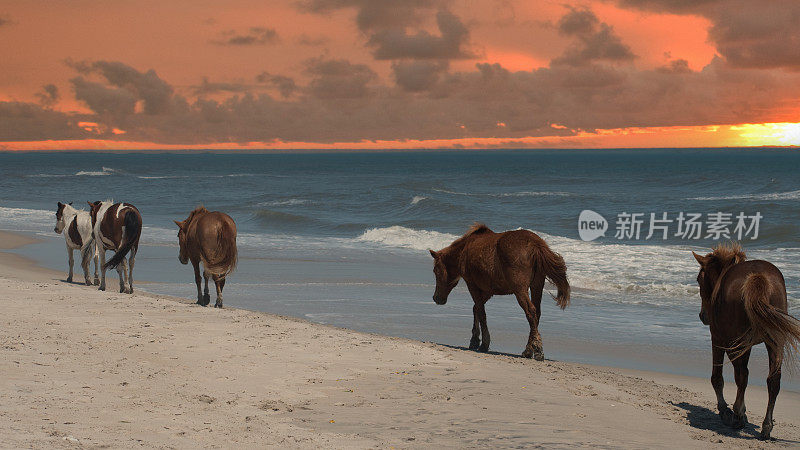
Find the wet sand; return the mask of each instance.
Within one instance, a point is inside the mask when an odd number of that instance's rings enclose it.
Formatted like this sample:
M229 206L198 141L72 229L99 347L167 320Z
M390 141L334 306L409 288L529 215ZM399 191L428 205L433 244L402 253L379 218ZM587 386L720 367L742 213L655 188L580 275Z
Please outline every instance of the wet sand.
M517 447L521 446L678 448L799 446L800 442L800 394L781 392L775 412L774 442L756 440L766 403L766 389L751 385L746 398L751 425L736 433L719 424L711 383L703 379L549 361L538 362L504 354L481 354L453 347L351 331L280 316L243 310L202 308L186 300L137 292L132 296L64 282L64 273L40 269L24 258L0 252L0 300L4 306L0 326L0 442L9 447L232 447L237 446L324 447ZM0 247L7 249L27 244L30 239L0 231ZM728 382L725 395L732 403L736 388Z

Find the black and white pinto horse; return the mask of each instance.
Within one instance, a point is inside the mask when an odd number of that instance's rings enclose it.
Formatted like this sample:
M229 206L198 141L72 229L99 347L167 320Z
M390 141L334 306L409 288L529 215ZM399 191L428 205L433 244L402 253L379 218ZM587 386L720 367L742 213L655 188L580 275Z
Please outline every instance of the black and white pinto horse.
M56 212L56 224L54 228L55 233L59 234L63 232L66 243L69 265L69 274L66 282L73 282L74 250L79 250L81 254L81 265L84 273L86 285L99 284L98 273L98 253L94 238L90 213L84 210L78 210L72 207L71 203L65 204L58 202L58 208ZM90 261L94 256L94 279L90 278L89 271Z
M105 275L107 268L116 268L119 275L120 293L133 293L133 268L142 228L142 219L137 207L127 203L113 203L113 201L97 201L95 202L88 202L91 208L90 213L94 236L99 251L101 270L100 290L106 290ZM106 263L105 258L105 250L111 250L115 252L112 258ZM125 257L129 254L127 264Z

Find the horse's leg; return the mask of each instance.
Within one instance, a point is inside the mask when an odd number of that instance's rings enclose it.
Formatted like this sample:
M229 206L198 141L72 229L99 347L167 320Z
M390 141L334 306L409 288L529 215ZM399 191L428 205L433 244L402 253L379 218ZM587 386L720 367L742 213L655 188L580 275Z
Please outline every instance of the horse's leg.
M125 292L125 284L127 272L127 264L125 259L123 258L121 262L117 265L116 269L118 273L119 279L120 291L119 289L120 294Z
M534 351L534 358L539 361L544 360L543 348L541 336L538 330L541 314L541 303L545 280L544 273L536 273L530 287L531 295L531 299L535 313L535 331L533 351Z
M68 246L67 247L68 257L69 269L68 276L66 281L70 283L73 281L73 266L74 262L73 249Z
M723 388L724 388L723 368L725 352L723 348L717 345L712 340L712 368L711 383L715 391L717 399L717 405L720 417L723 423L730 426L733 414L724 398Z
M487 297L479 304L479 320L481 331L481 344L478 349L479 352L488 352L490 344L490 336L488 328L485 307L486 302L489 297Z
M192 263L194 271L195 279L197 290L197 304L203 306L203 299L201 287L202 278L201 277L199 267L199 262L193 260Z
M468 289L474 302L473 311L473 325L471 338L470 340L469 349L473 350L478 349L481 343L481 329L480 320L482 307L488 299L488 297L478 289L468 285ZM487 348L488 350L488 343Z
M104 291L106 290L106 279L105 256L106 250L100 243L98 247L99 251L100 273L101 274L99 290Z
M133 292L133 271L136 253L139 248L135 247L135 246L131 248L128 260L129 267L128 268L128 289L127 293L132 294Z
M81 266L83 270L85 279L85 284L89 287L92 283L90 276L90 272L91 254L91 247L92 246L88 245L81 250Z
M533 356L535 348L535 342L538 332L536 324L536 311L528 295L527 287L520 292L515 293L518 302L524 312L530 328L529 335L525 349L522 353L522 357L529 358ZM537 349L537 360L543 360L543 354L541 350L541 344L540 341Z
M217 308L223 308L222 289L224 285L224 278L220 279L219 275L213 275L213 279L215 284L216 289L217 297L214 307Z
M205 286L204 290L203 299L203 306L207 306L210 302L210 298L208 284L209 276L210 274L206 271L204 270L203 274Z
M768 440L773 427L773 411L777 397L780 391L781 371L783 352L783 348L774 348L767 344L769 363L770 374L767 379L767 387L769 396L767 410L762 426L761 433L761 439Z
M94 253L93 257L94 261L94 277L93 284L95 285L99 285L100 281L99 282L98 270L99 248L96 242L95 241L93 245L94 249Z
M731 362L734 368L734 376L737 387L737 395L733 407L733 422L731 426L734 428L743 428L747 423L745 400L745 392L747 387L749 374L748 365L750 354L750 349L749 349Z

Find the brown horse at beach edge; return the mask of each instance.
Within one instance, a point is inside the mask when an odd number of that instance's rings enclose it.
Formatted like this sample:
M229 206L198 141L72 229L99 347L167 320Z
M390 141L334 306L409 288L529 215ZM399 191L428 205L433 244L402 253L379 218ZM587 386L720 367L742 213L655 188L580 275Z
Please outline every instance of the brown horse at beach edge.
M197 291L197 304L207 306L210 301L208 282L209 277L213 278L216 288L217 297L214 307L223 308L222 293L227 277L236 267L238 258L238 252L236 243L237 231L235 223L231 217L224 213L216 211L208 211L204 206L199 206L183 221L174 221L179 228L178 235L180 249L179 254L179 260L183 265L191 261L193 266ZM203 276L205 283L205 291L201 291L201 280L200 263L203 263Z
M697 279L700 290L701 303L700 320L710 328L713 364L711 382L717 397L719 414L724 424L733 428L743 428L747 423L744 397L749 375L748 364L752 347L763 342L766 346L769 360L769 371L767 379L768 404L761 430L761 439L769 439L773 426L773 411L780 388L781 368L785 355L789 361L795 361L800 344L800 321L788 314L785 281L782 272L771 263L761 260L746 260L746 255L739 244L719 245L704 256L692 252L700 267ZM722 371L726 353L731 362L737 387L737 395L731 411L723 396L724 381Z
M436 285L433 300L440 305L445 304L448 296L460 279L464 279L474 303L473 312L473 328L469 348L484 352L489 351L490 337L486 319L485 304L494 295L515 295L528 320L530 331L523 357L544 360L541 336L538 330L541 313L541 302L545 279L549 279L557 288L556 303L562 310L568 306L570 299L570 288L566 274L566 265L562 257L550 249L544 240L529 230L517 230L495 233L483 224L474 224L467 233L447 247L439 251L428 250L434 259L434 270Z

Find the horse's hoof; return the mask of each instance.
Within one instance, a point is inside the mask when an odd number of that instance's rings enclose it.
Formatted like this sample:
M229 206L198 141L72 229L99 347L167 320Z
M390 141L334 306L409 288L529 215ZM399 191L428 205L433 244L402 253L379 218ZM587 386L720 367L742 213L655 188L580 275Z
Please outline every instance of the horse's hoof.
M85 283L87 286L91 286L92 284L91 280L86 279L85 282Z
M220 303L215 303L214 307L217 308L218 308L222 309L223 307L224 306Z
M477 350L480 345L480 340L478 339L471 339L468 348L471 350Z
M762 429L760 435L760 439L763 440L769 440L771 439L770 435L773 427L773 423L769 423L765 421L762 425Z
M521 356L524 358L528 358L528 359L532 358L533 354L533 351L529 349L525 349L522 353Z
M97 286L97 285L101 284L100 283L99 279L95 278L93 282L93 284Z
M487 345L482 345L478 347L478 352L484 353L488 352L489 348L489 346Z
M103 291L107 290L106 289L106 287L101 285L102 286L99 286L98 290Z
M73 278L72 277L68 277L66 280L67 283L71 283L73 282Z
M731 426L732 428L736 429L740 429L744 428L747 424L748 423L746 414L742 414L741 416L734 414L733 417L733 422Z
M535 352L534 353L534 359L537 361L542 361L546 358L544 358L544 353L541 351L537 351Z

